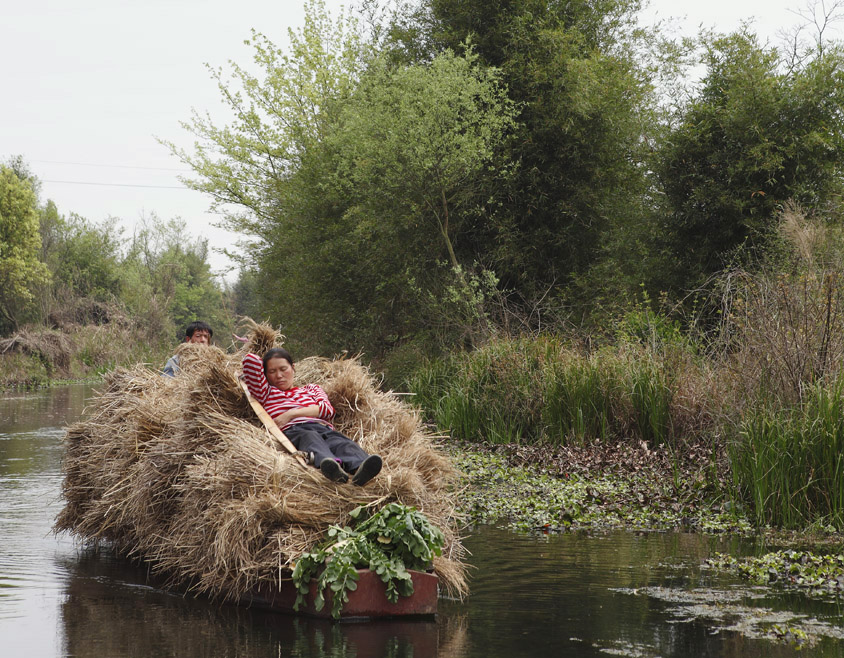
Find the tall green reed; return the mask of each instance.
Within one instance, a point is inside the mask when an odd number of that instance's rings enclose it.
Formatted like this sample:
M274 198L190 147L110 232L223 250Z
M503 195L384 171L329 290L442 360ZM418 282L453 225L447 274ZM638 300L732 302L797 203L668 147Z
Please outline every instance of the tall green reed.
M612 385L598 364L588 359L569 354L565 357L550 361L544 372L544 383L545 403L541 411L548 440L562 445L571 441L579 442L609 435L613 418L612 407Z
M839 379L829 385L817 384L807 388L802 403L790 408L779 408L769 405L750 411L743 422L737 440L732 442L729 453L733 470L736 495L750 502L758 524L798 528L817 521L844 527L844 425L844 380Z
M416 374L410 384L421 406L427 410L440 427L447 428L464 438L494 442L547 442L559 444L576 443L598 439L639 438L656 446L670 439L672 390L659 360L639 350L605 349L592 355L574 349L561 339L552 337L524 337L494 341L469 353L461 353L430 365Z
M529 345L507 341L491 343L470 353L460 353L433 363L418 372L410 381L410 388L417 396L417 401L429 412L440 427L448 428L460 437L499 443L535 439L541 434L539 409L541 405L541 395L537 397L540 351L532 350Z
M632 365L629 371L631 386L631 401L637 434L641 439L654 446L671 442L671 433L672 425L671 414L672 388L669 384L664 366L647 357Z

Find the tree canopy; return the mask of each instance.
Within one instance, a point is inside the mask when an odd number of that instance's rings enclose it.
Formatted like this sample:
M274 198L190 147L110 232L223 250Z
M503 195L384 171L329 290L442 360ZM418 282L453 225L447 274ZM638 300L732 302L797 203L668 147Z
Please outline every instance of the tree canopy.
M39 218L36 193L30 182L20 177L10 166L0 165L0 330L6 331L16 328L32 314L36 288L49 280L49 270L38 258L41 245Z
M379 2L364 2L363 23L348 14L332 20L319 0L310 1L304 24L284 50L257 32L251 39L258 76L235 64L212 72L232 119L221 127L198 113L185 126L198 138L194 150L173 149L196 173L190 185L209 194L229 225L247 238L243 262L250 309L281 324L292 344L313 351L364 350L377 357L414 343L423 351L460 345L472 322L491 327L488 302L494 297L504 318L520 315L519 326L539 329L546 308L584 323L596 307L624 305L644 292L651 301L665 294L680 297L744 250L762 249L782 203L791 198L811 210L830 212L841 192L842 69L840 47L820 41L791 58L758 43L748 27L732 35L703 34L698 42L678 41L638 24L639 0L505 1L423 0L401 3L389 11ZM698 86L686 84L682 77L695 46L702 46L704 77Z
M195 153L177 152L200 176L190 184L222 202L241 208L228 214L228 224L254 237L251 254L266 292L263 305L293 336L315 336L322 347L384 350L423 323L433 307L430 301L433 283L462 276L462 266L472 266L477 230L483 231L483 182L507 172L496 161L496 152L514 126L514 108L494 69L479 66L471 51L442 53L426 64L397 63L377 55L356 33L354 20L331 24L320 5L312 4L302 32L290 36L295 60L281 53L267 38L255 36L256 61L266 70L262 82L234 66L232 86L220 86L239 119L222 129L196 117L189 127L202 141Z
M812 210L840 197L842 190L841 168L844 161L844 126L841 113L844 106L844 80L842 50L833 47L817 53L797 68L787 69L779 51L759 44L755 36L746 30L708 42L704 55L707 71L699 93L682 111L676 126L669 134L659 156L660 181L669 204L666 218L673 252L682 258L688 277L680 280L684 286L695 285L723 267L740 246L757 250L767 244L776 226L775 218L786 200L793 200Z

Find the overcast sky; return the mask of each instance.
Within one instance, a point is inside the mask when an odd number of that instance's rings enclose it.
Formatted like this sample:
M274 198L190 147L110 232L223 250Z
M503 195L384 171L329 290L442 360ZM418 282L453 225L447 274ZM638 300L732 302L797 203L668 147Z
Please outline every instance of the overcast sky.
M5 3L0 30L0 90L0 162L21 154L42 182L42 199L54 199L61 213L75 212L97 222L111 216L118 217L129 232L143 215L185 219L192 235L207 237L212 248L231 246L238 237L213 226L216 216L207 213L209 199L183 187L177 179L182 165L154 138L159 137L188 147L193 139L178 123L189 118L192 108L210 112L222 124L228 119L219 103L217 90L203 65L224 66L229 59L248 65L252 53L243 43L253 27L280 44L285 43L288 28L302 25L302 2L287 0L145 0L131 3L114 0L33 0ZM754 17L758 34L776 43L778 31L799 21L793 11L806 7L804 0L712 0L708 1L654 0L646 16L662 18L680 17L679 27L690 35L702 24L727 32L738 27L741 20ZM211 255L212 266L219 271L229 264L222 255ZM332 13L348 2L326 0Z

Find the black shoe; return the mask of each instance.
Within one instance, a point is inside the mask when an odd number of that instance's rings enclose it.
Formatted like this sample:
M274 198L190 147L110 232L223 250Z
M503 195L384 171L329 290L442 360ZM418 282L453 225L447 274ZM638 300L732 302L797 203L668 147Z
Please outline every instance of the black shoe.
M361 487L367 483L379 473L382 467L382 459L377 455L371 455L364 460L355 473L352 480L353 484Z
M344 483L348 481L348 476L341 468L339 463L332 458L324 458L320 464L319 469L324 476L333 482Z

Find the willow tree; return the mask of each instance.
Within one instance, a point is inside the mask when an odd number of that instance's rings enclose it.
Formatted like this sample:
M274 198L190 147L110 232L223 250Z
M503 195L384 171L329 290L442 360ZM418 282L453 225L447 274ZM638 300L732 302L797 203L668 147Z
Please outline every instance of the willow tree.
M325 175L320 166L310 181L306 171L314 171L314 157L350 95L369 56L354 21L344 15L333 21L320 0L306 2L304 27L297 31L289 30L287 49L276 46L269 37L254 31L249 43L253 48L253 68L261 72L257 75L232 61L228 70L208 67L231 117L228 125L218 126L209 115L197 112L182 126L197 137L192 149L181 149L171 142L163 142L196 173L184 183L210 196L212 209L222 214L222 225L243 236L240 255L243 269L254 272L260 299L252 311L260 310L278 323L281 306L289 312L291 298L297 298L303 291L282 299L279 291L298 285L289 281L303 271L313 271L311 254L302 252L300 224L320 219L333 211L330 203L322 203L324 196L314 189ZM296 325L286 329L290 334L302 333ZM316 308L307 316L316 321Z
M463 56L448 50L427 64L394 67L381 60L367 71L350 103L344 108L339 134L342 170L356 190L356 205L366 207L367 214L376 215L388 208L405 208L414 222L428 222L441 240L451 266L458 271L462 265L455 250L454 241L461 230L459 210L477 200L481 179L507 174L507 165L496 161L497 150L514 126L514 106L500 82L498 70L480 66L477 57L468 49ZM429 254L436 254L433 239Z
M265 72L260 80L234 64L232 79L224 83L222 72L215 72L223 97L233 112L233 121L221 129L197 114L187 127L200 138L192 153L174 149L199 175L190 185L211 195L220 209L235 208L227 213L227 225L252 237L248 258L257 268L266 312L282 325L292 342L322 351L361 348L378 355L427 325L431 296L472 261L470 251L461 251L461 239L471 234L478 217L478 177L508 169L496 164L495 153L513 123L513 110L494 70L481 67L473 56L446 52L424 64L397 64L377 55L350 18L332 22L319 2L309 4L304 29L290 35L289 53L256 34L255 61Z
M476 57L468 49L462 55L447 50L428 63L396 66L379 59L368 69L340 117L340 121L327 146L336 158L335 189L348 204L337 227L344 242L346 232L355 235L354 256L368 272L360 303L371 315L372 300L378 299L385 312L370 329L370 337L381 342L379 349L386 349L429 326L451 325L457 333L471 332L471 327L452 326L456 323L470 325L484 319L476 277L468 273L483 255L475 249L477 233L486 231L485 189L490 179L506 180L513 168L501 155L501 148L514 127L514 109L495 69L480 66ZM350 287L360 285L359 276L349 282ZM349 254L342 254L343 262L348 262Z
M260 77L234 62L230 62L230 70L208 67L232 120L227 125L219 126L206 114L194 110L192 118L181 125L197 138L192 149L183 149L168 141L162 142L195 171L196 177L183 182L211 196L213 209L220 212L226 227L256 239L248 245L258 250L258 256L272 242L279 218L279 208L287 206L294 187L288 184L302 165L302 160L322 141L354 87L367 58L368 49L357 33L356 23L344 16L332 21L321 0L310 0L306 3L304 27L298 31L289 30L287 51L275 45L269 37L253 30L252 37L246 43L254 48L253 63L264 75Z

